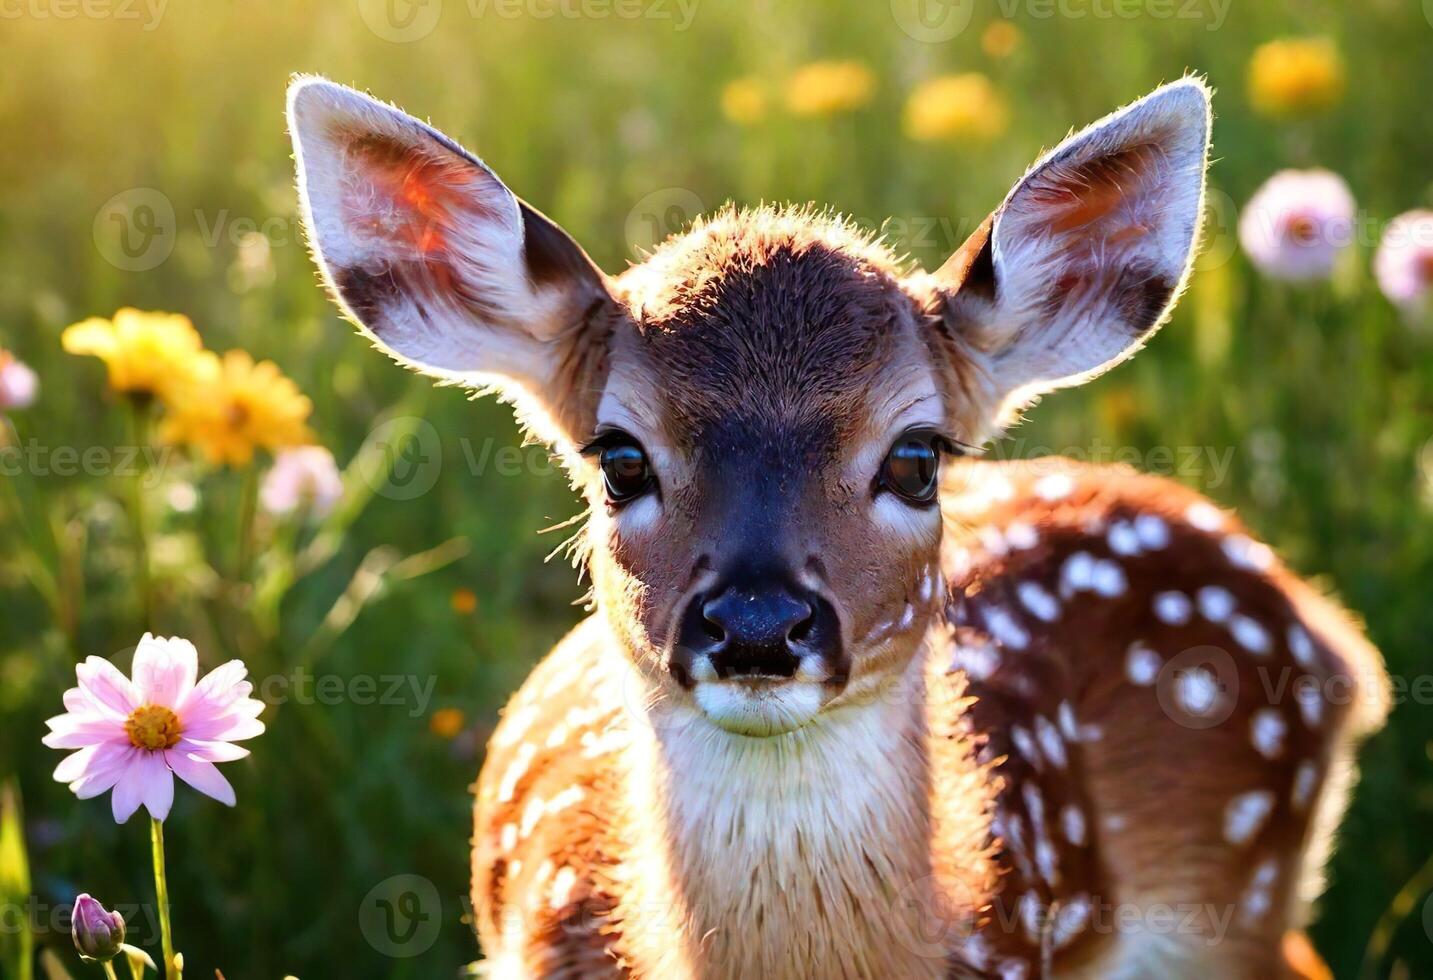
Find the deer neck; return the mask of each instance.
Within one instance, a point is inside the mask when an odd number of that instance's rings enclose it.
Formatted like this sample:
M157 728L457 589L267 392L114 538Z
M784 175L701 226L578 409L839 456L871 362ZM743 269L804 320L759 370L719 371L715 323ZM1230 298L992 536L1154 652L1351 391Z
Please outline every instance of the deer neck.
M940 870L932 863L933 844L947 834L951 816L933 803L925 658L921 655L908 669L898 688L867 703L830 710L800 730L776 737L752 738L727 734L690 709L657 706L637 726L627 774L630 823L645 862L632 868L625 928L636 962L654 965L654 975L697 977L936 977L942 975L943 951L924 938L921 910L930 909ZM984 815L976 801L962 826L973 827Z

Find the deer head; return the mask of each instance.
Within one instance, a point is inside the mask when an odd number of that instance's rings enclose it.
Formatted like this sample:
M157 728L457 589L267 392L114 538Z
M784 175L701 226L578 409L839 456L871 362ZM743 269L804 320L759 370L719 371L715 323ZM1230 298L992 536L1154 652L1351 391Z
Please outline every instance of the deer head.
M941 598L939 476L942 459L984 443L1041 392L1086 381L1133 353L1158 328L1185 280L1201 214L1209 125L1208 90L1194 78L1170 84L1069 138L1036 163L974 235L935 273L916 271L836 219L804 210L723 211L662 245L644 263L608 278L558 226L517 198L484 163L432 128L383 103L324 80L304 78L290 88L289 110L304 217L324 276L343 308L375 344L403 364L441 379L495 391L561 456L591 509L589 569L612 637L656 693L744 736L792 731L845 704L860 703L908 665Z

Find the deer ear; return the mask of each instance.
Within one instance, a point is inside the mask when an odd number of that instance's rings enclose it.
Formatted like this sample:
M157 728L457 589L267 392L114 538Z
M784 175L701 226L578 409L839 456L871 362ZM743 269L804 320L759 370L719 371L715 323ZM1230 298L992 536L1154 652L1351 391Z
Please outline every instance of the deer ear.
M953 328L982 358L1003 406L1002 418L1041 392L1086 381L1132 354L1159 327L1183 285L1193 256L1202 206L1210 120L1209 93L1200 80L1189 78L1166 86L1067 139L1033 166L989 219L935 275L947 298Z
M523 418L549 440L581 438L589 389L581 374L601 358L588 356L611 322L603 316L614 306L602 275L573 241L549 220L516 198L490 169L447 137L387 104L320 78L300 78L289 87L288 122L294 145L302 213L318 263L339 304L379 347L409 367L444 379L494 390L516 403Z

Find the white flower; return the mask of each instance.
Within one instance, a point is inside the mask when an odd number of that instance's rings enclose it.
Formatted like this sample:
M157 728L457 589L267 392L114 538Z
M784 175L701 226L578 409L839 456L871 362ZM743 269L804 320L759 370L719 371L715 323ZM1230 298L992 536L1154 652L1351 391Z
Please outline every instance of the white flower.
M265 510L274 515L286 515L305 508L315 517L323 517L331 511L343 493L342 481L333 455L322 446L304 446L281 451L276 455L274 464L265 477L260 492L260 500Z
M1433 211L1415 210L1400 215L1391 222L1386 229L1374 259L1374 269L1379 286L1387 298L1407 315L1416 316L1428 312L1433 292Z
M1271 177L1251 198L1240 217L1238 232L1241 244L1255 266L1269 277L1290 281L1307 281L1328 278L1339 255L1353 242L1355 201L1344 179L1327 170L1285 170Z

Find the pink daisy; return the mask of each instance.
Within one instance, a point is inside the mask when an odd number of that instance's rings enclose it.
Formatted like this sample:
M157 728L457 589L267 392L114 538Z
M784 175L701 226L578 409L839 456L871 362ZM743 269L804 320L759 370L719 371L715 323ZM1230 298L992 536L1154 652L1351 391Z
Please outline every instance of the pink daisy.
M1374 269L1380 287L1389 300L1411 317L1426 312L1433 297L1433 211L1415 210L1399 215L1388 225L1375 256Z
M1240 216L1238 232L1241 245L1255 266L1269 277L1290 281L1310 281L1329 277L1340 254L1354 241L1355 201L1344 179L1328 170L1287 170L1277 173L1258 189Z
M34 401L38 391L38 380L34 371L7 351L0 349L0 409L28 408Z
M343 488L341 477L332 453L320 446L301 446L280 451L275 457L274 464L265 477L260 492L260 500L265 510L276 515L286 515L306 507L314 518L321 518L327 515L342 496Z
M54 771L54 779L68 784L80 799L94 798L113 788L112 809L116 822L125 823L142 804L156 820L165 820L172 806L175 775L202 793L233 807L235 792L214 764L246 757L250 752L231 743L260 735L265 727L257 718L265 705L250 697L253 685L246 680L247 668L238 659L219 666L196 683L198 660L194 644L181 638L164 639L145 634L135 651L132 681L109 662L93 655L76 668L79 685L63 695L67 712L48 721L51 732L42 741L51 748L79 750L65 758Z

